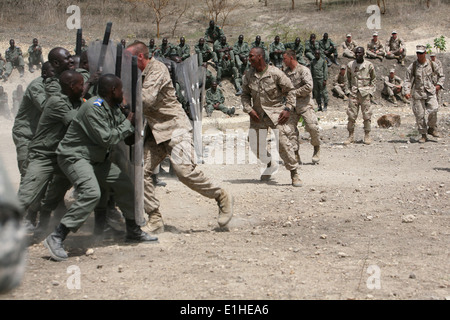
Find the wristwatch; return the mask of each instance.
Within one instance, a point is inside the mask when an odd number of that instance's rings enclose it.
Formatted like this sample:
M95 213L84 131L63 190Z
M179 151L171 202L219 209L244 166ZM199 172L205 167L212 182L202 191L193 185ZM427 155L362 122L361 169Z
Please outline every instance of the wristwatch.
M291 109L289 107L285 107L284 110L285 111L291 112Z

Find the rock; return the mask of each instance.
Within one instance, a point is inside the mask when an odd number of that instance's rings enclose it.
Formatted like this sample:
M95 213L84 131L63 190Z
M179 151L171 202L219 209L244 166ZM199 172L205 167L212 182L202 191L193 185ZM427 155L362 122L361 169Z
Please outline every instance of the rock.
M338 256L341 258L348 257L349 255L347 253L343 252L338 252Z
M395 114L387 114L382 116L381 116L377 121L379 127L384 128L399 127L401 123L400 116Z
M327 237L327 235L325 234L323 234L321 235L320 236L321 239L326 239Z
M92 255L94 252L95 251L91 248L87 250L85 254L87 256Z
M416 218L414 215L410 214L402 217L402 222L405 223L409 223L413 222Z

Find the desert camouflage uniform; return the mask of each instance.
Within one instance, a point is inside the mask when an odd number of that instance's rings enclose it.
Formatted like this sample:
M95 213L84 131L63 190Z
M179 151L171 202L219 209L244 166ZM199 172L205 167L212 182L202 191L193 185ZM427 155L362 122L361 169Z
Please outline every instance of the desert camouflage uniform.
M254 109L260 118L260 122L256 122L250 118L250 129L255 130L257 142L255 147L252 143L250 146L252 150L256 155L258 159L265 158L263 153L268 149L260 150L259 146L266 140L260 142L259 139L264 139L263 133L268 131L259 131L262 130L274 129L279 131L279 153L287 170L296 170L298 166L294 151L296 146L292 145L289 138L292 135L293 127L287 123L282 125L278 123L278 117L285 106L284 101L286 97L286 105L293 114L295 105L295 97L294 86L287 76L282 71L275 67L268 65L265 71L261 74L257 72L254 68L249 69L244 75L243 80L241 101L243 106L243 112L249 113Z
M379 58L380 58L381 61L385 54L384 48L380 40L377 40L375 43L373 39L371 39L371 40L367 45L366 56L369 58L374 58L372 59ZM376 51L379 51L377 54Z
M345 98L347 95L348 97L349 92L348 88L346 84L347 80L346 74L342 75L339 72L335 77L334 79L332 91L333 92L340 98Z
M394 75L393 79L389 76L384 77L384 86L381 93L386 96L390 98L390 100L395 100L395 95L398 95L402 97L404 96L403 80L399 77L395 75ZM401 86L400 92L397 92L396 88L397 86Z
M406 48L404 42L401 38L398 37L395 39L391 36L389 40L387 42L385 48L386 52L386 56L384 56L388 59L396 59L400 62L401 62L405 59L406 55ZM399 53L400 49L404 49L402 53ZM387 53L390 52L389 54Z
M424 64L420 64L417 60L410 65L407 69L404 84L405 94L411 94L412 98L412 109L415 116L419 134L427 134L428 131L433 131L437 129L437 113L439 107L436 96L436 85L440 85L443 88L445 77L438 65L427 59ZM434 75L437 78L435 83L433 79Z
M348 123L347 128L349 132L353 132L354 130L356 120L360 109L362 113L364 124L364 132L371 132L371 119L372 115L371 98L374 94L376 89L376 76L374 67L372 63L368 61L364 61L360 64L355 61L348 62L347 69L347 82L350 93L347 113L348 117Z
M343 56L349 58L355 58L355 50L358 46L355 41L348 42L346 39L341 45L341 47L343 51Z
M440 72L440 74L444 74L442 63L439 59L435 58L435 60L434 62L437 67L435 71L434 72L433 78L433 82L435 85L438 84L438 73L439 75L438 69ZM442 90L439 90L436 95L438 103L439 104L441 103L442 97Z

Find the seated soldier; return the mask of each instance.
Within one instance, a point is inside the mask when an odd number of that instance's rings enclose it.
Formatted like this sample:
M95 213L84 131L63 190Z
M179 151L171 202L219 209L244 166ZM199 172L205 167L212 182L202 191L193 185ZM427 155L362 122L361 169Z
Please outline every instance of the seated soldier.
M148 46L149 52L149 56L153 56L153 53L158 49L156 45L155 46L155 41L153 38L149 40L149 44Z
M315 54L316 50L320 50L320 47L318 42L316 42L316 36L315 34L311 34L309 40L305 42L305 55L308 59L310 64L315 57Z
M277 35L272 43L270 44L269 49L269 54L270 60L274 66L275 66L281 69L283 60L283 55L286 49L285 48L284 44L280 41L280 37Z
M401 38L398 38L397 33L395 30L393 30L390 39L387 41L386 46L386 58L389 59L397 59L399 64L404 64L404 60L406 56L406 50L404 42Z
M334 80L333 85L332 92L338 97L342 99L347 100L348 94L349 96L349 91L347 87L346 68L345 64L340 67L340 71L336 76Z
M339 64L337 60L338 55L336 46L333 41L329 38L328 33L324 33L322 40L319 41L319 46L327 62L328 67L330 67L332 62L339 66Z
M10 39L10 47L6 50L5 55L6 62L4 75L3 76L4 81L8 81L7 80L11 74L14 68L17 68L21 77L23 77L24 73L24 61L21 48L16 46L15 43L14 39Z
M226 36L222 36L219 40L215 42L214 47L214 51L216 52L219 64L225 54L229 55L231 57L231 61L232 61L234 65L234 61L235 61L233 49L227 42L227 40Z
M384 47L383 46L378 38L378 32L374 32L373 34L373 38L371 40L367 45L366 57L369 58L376 59L380 59L378 60L383 61L383 58L385 55Z
M217 81L213 81L212 84L211 88L206 91L206 106L205 106L207 117L211 117L212 112L215 110L219 110L228 115L231 116L235 113L235 109L234 107L230 108L228 108L224 106L225 98L220 88L217 87Z
M299 63L305 66L306 66L306 62L305 62L303 57L304 53L304 48L302 44L301 43L301 39L298 37L297 37L294 42L285 43L285 48L288 49L292 49L296 53L296 57L298 62Z
M261 36L257 35L255 38L255 41L251 43L250 48L250 50L256 47L260 47L264 50L265 54L266 62L267 64L269 61L269 55L266 47L264 41L261 41Z
M243 35L239 35L238 40L234 45L233 47L233 51L235 59L235 64L238 69L241 68L241 67L243 63L243 59L247 58L249 54L250 49L248 43L244 41L244 37Z
M176 62L180 62L190 57L190 47L189 45L185 43L185 38L183 37L181 37L179 41L179 45L177 47L176 45L177 55L179 58L176 59Z
M356 58L355 53L355 51L358 46L352 39L352 35L350 33L346 35L346 40L342 43L341 47L343 51L343 56L351 59L355 59Z
M38 39L34 37L32 45L28 48L28 53L29 55L28 59L29 65L29 70L32 74L34 71L34 66L37 66L38 69L42 67L44 60L42 52L42 48L38 43Z
M235 66L234 62L231 57L231 56L227 51L223 56L221 60L219 61L216 78L219 86L222 86L221 83L223 76L231 76L234 82L235 87L236 91L236 95L240 95L242 93L241 88L241 86L239 80L239 72L237 68Z
M210 47L206 42L205 44L205 40L204 38L200 38L198 42L199 43L195 45L195 53L197 53L199 66L202 65L208 61L212 59L214 63L216 68L218 63L217 55Z
M382 95L384 95L388 100L389 101L395 105L397 105L397 100L395 96L397 95L403 103L408 103L408 102L404 96L403 81L401 78L395 75L395 69L391 69L389 75L384 78L384 86L382 91Z

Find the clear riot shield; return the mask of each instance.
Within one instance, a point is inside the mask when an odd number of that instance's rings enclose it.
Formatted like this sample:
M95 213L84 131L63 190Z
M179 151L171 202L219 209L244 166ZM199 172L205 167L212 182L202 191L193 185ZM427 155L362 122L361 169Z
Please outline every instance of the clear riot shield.
M204 68L198 66L198 58L196 53L194 55L180 63L176 63L168 59L158 57L156 58L172 68L171 76L175 86L177 82L180 87L180 93L182 94L188 105L192 126L193 124L193 135L194 143L197 159L202 159L202 106L201 99L204 94L204 85L206 72Z

